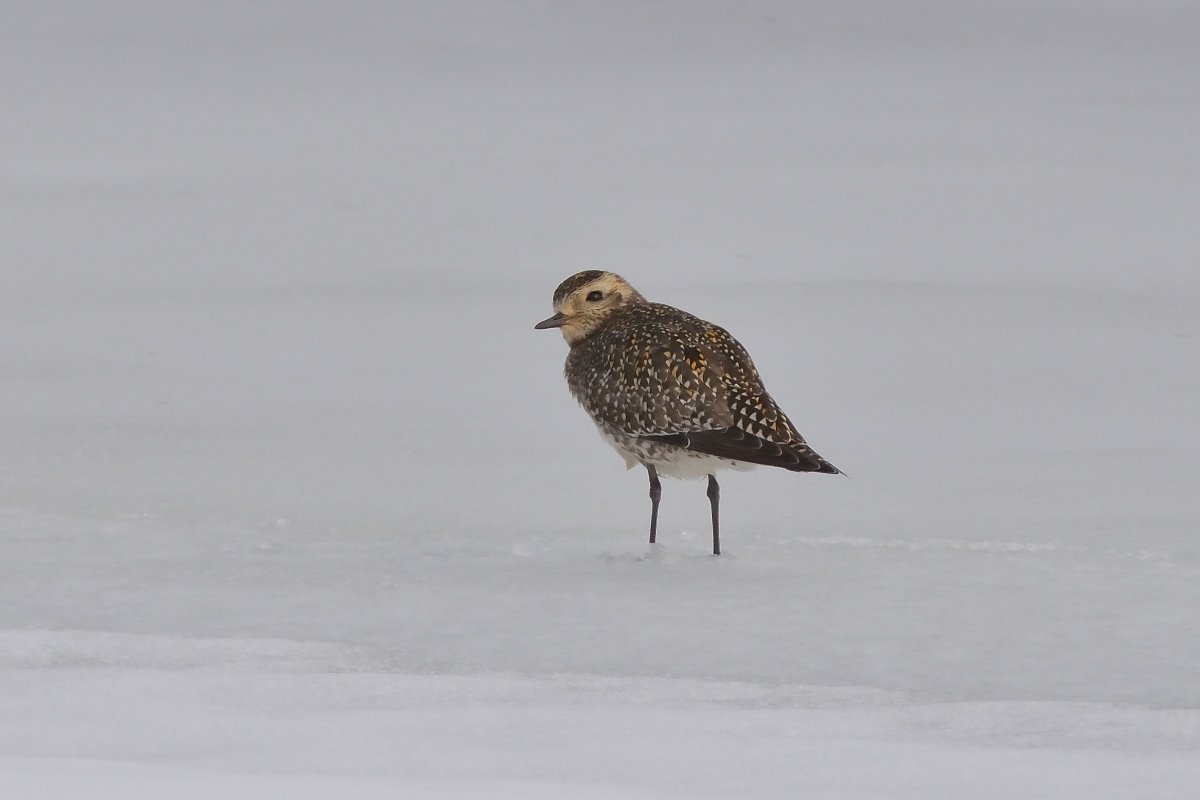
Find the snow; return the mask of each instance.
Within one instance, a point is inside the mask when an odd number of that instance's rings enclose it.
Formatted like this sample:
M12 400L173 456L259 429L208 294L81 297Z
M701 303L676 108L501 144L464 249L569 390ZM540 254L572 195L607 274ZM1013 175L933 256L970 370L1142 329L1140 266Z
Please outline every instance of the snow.
M971 3L253 3L19 4L0 28L0 454L0 797L861 798L1193 798L1200 783L1200 498L1200 360L1199 9L1187 3ZM767 471L722 475L723 557L710 557L703 483L664 481L658 547L649 548L645 473L625 470L565 391L560 336L532 330L562 277L590 268L616 269L649 298L678 305L729 328L753 354L769 388L815 447L852 478Z
M203 790L229 797L418 796L443 797L674 797L705 796L956 797L966 789L975 797L1051 796L1132 797L1149 784L1166 797L1186 797L1195 787L1196 712L1056 702L911 703L903 695L868 689L602 675L417 674L386 670L335 647L266 640L252 642L71 632L8 634L5 651L21 654L24 669L12 670L4 707L5 719L41 719L15 735L6 730L0 784L8 795L94 797L97 784L114 796L189 796Z

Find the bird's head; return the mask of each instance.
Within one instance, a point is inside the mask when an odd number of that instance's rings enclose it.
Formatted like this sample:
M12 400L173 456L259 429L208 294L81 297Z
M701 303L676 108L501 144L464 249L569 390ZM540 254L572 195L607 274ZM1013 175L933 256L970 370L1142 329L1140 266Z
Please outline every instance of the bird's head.
M556 314L534 326L538 329L560 328L565 340L572 346L582 341L598 328L616 311L633 304L646 303L645 299L622 278L614 273L593 270L577 273L561 283L554 293L553 303Z

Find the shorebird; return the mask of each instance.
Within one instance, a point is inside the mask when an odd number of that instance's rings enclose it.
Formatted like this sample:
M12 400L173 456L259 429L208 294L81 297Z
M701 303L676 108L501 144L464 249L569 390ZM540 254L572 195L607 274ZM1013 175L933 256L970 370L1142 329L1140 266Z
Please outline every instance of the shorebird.
M649 542L655 544L661 491L659 475L686 479L707 478L712 519L713 555L720 555L718 469L746 470L762 464L799 472L839 474L840 470L814 452L765 389L748 353L726 330L672 306L649 302L619 275L603 271L582 271L561 282L553 296L554 315L536 324L535 329L559 328L569 348L564 371L570 391L592 418L604 439L621 455L629 469L641 463L648 472L652 505Z

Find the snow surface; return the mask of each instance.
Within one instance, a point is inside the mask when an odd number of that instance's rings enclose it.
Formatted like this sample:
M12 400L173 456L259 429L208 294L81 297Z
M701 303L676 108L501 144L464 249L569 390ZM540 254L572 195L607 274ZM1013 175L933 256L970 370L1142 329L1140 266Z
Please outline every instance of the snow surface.
M0 796L26 798L1056 798L1197 798L1200 788L1200 147L1200 6L1189 2L972 2L9 3L0 48ZM770 389L817 449L853 479L760 471L723 477L724 557L710 558L703 484L665 482L659 548L644 544L649 506L643 472L625 472L565 391L560 337L532 330L560 279L583 268L615 268L650 298L679 305L730 328L753 353Z

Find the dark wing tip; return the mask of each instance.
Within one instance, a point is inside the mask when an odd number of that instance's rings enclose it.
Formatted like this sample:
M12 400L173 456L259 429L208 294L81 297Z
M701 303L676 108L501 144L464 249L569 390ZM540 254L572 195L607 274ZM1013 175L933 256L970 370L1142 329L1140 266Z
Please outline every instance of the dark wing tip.
M735 427L725 429L674 434L665 436L652 436L644 438L678 446L688 450L740 462L777 467L796 472L815 472L827 474L841 474L840 470L805 445L791 445L772 442L753 435Z

